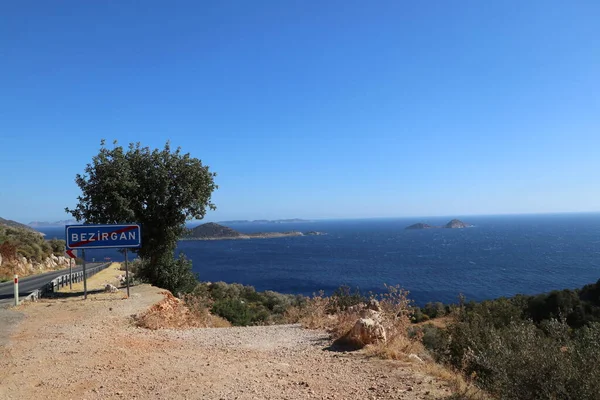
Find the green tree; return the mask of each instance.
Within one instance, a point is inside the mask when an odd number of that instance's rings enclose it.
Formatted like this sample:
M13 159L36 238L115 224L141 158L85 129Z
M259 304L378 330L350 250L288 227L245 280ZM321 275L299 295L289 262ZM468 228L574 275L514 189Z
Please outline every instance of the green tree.
M173 152L168 141L162 149L153 150L138 143L131 143L126 150L115 141L112 148L107 148L103 139L99 152L86 167L84 174L77 174L75 180L82 192L74 209L65 208L76 220L93 224L130 223L140 223L142 228L142 248L135 250L144 263L143 276L154 284L160 285L176 293L189 288L189 277L173 277L165 280L163 268L181 274L192 275L191 263L180 261L174 264L174 253L178 240L186 230L184 222L195 219L202 219L208 209L216 209L210 198L217 186L214 181L215 174L198 159L182 153L179 147Z

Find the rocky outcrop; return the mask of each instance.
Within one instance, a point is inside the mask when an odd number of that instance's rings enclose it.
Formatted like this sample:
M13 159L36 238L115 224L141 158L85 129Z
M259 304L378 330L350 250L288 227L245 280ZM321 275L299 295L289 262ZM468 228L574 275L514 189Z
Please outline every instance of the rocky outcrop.
M472 227L473 226L457 219L454 219L450 221L445 225L444 224L444 228L455 229L460 229L470 227Z
M378 313L377 313L372 310L366 309L362 311L370 311L378 315L373 318L362 318L358 319L350 331L341 339L341 343L358 349L363 347L366 345L386 341L386 332L381 322L380 322Z
M409 226L404 229L418 230L423 229L442 228L457 229L470 227L474 226L464 222L457 219L453 219L446 224L442 226L435 226L429 225L425 223L417 223Z
M436 227L423 223L417 223L404 228L407 229L427 229L434 228Z
M0 266L5 275L17 274L22 277L60 269L69 268L70 259L62 256L51 255L40 262L33 261L23 257L18 257L13 260L2 260L0 256Z

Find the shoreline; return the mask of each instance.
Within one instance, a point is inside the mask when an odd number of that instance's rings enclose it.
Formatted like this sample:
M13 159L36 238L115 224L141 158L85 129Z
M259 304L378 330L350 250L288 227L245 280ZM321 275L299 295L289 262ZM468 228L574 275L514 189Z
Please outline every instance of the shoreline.
M237 240L260 239L268 239L285 237L289 237L310 236L300 232L274 232L272 233L260 233L244 234L239 236L233 237L204 237L206 238L198 237L185 237L178 240L195 241L201 241L224 240Z

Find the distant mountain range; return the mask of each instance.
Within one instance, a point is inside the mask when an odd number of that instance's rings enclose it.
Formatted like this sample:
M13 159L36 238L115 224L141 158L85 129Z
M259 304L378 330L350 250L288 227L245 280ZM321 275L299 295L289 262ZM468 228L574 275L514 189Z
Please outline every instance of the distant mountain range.
M289 219L267 220L236 220L224 221L220 221L219 224L241 224L250 223L271 224L292 223L309 222L313 222L313 221L295 218L293 219Z
M33 221L28 224L28 226L33 227L43 227L62 226L76 224L77 224L77 221L73 219L68 219L70 220L62 220L53 222L41 221Z

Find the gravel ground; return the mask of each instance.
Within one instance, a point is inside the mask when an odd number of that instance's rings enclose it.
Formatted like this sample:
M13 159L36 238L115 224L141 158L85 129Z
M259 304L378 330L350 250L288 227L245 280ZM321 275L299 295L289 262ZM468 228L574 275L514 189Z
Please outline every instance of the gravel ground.
M8 342L9 337L18 324L23 318L25 316L21 313L7 308L0 307L0 347L5 346Z
M0 399L62 398L67 399L392 399L439 399L451 395L446 385L419 372L410 364L368 358L360 352L344 353L325 350L330 344L325 333L305 330L296 325L257 327L149 331L132 325L130 316L141 312L163 298L161 290L147 285L133 287L131 299L123 299L122 293L93 295L86 302L79 298L45 301L20 307L20 311L27 316L13 333L10 342L0 349Z

